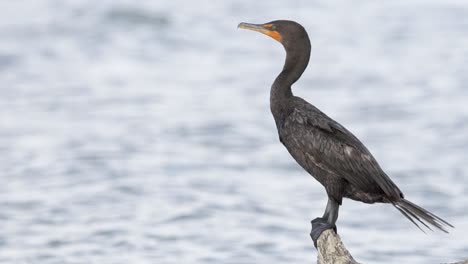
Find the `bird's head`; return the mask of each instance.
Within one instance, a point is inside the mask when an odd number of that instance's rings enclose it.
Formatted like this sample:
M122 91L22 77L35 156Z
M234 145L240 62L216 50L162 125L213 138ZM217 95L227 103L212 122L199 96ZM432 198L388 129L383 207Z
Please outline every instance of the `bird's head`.
M263 24L259 24L241 23L237 26L240 28L247 29L259 32L269 36L281 43L287 51L291 47L301 43L306 42L310 45L308 36L303 26L293 21L285 20L277 20Z

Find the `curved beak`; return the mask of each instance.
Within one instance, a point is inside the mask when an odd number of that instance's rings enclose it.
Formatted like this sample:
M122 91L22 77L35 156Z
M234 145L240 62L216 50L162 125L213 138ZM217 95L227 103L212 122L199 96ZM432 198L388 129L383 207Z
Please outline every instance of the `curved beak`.
M241 28L256 31L271 37L276 40L280 42L281 42L281 36L279 32L275 30L271 30L271 24L257 24L245 23L243 22L238 25L238 28Z
M265 28L262 24L254 24L242 22L242 23L239 24L238 27L239 28L247 29L259 32L264 34L268 34L267 33L269 30Z

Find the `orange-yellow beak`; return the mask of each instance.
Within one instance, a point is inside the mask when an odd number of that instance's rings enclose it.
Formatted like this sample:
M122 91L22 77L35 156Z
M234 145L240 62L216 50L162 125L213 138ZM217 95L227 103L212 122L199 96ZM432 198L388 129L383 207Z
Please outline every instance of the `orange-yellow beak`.
M272 25L273 24L256 24L244 23L245 22L238 24L238 28L248 29L251 30L259 32L271 37L276 40L280 42L281 42L281 36L279 32L271 29Z

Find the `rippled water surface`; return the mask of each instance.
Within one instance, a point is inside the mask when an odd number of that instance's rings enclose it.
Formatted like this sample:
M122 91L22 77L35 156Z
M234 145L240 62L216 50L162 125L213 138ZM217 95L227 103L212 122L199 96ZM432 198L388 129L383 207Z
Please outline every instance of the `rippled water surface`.
M309 32L313 48L310 65L300 81L294 87L295 94L305 98L353 131L369 148L409 199L440 215L457 226L450 234L422 233L390 206L362 204L347 200L341 208L338 229L345 243L356 259L366 263L432 263L449 262L468 258L468 1L462 1L298 1L291 3L284 1L72 1L38 0L34 1L1 1L0 9L0 181L0 263L315 263L316 252L309 237L310 220L322 214L327 200L323 188L297 165L279 142L269 107L269 87L282 66L284 55L282 47L267 37L235 28L240 21L261 23L280 18L300 21Z

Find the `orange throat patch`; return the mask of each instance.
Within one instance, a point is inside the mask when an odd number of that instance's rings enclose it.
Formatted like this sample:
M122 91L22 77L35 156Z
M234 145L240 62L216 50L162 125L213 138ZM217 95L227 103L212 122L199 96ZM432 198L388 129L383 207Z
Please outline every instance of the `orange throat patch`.
M265 33L267 35L271 37L279 42L281 42L281 36L279 32L277 31L269 31Z

